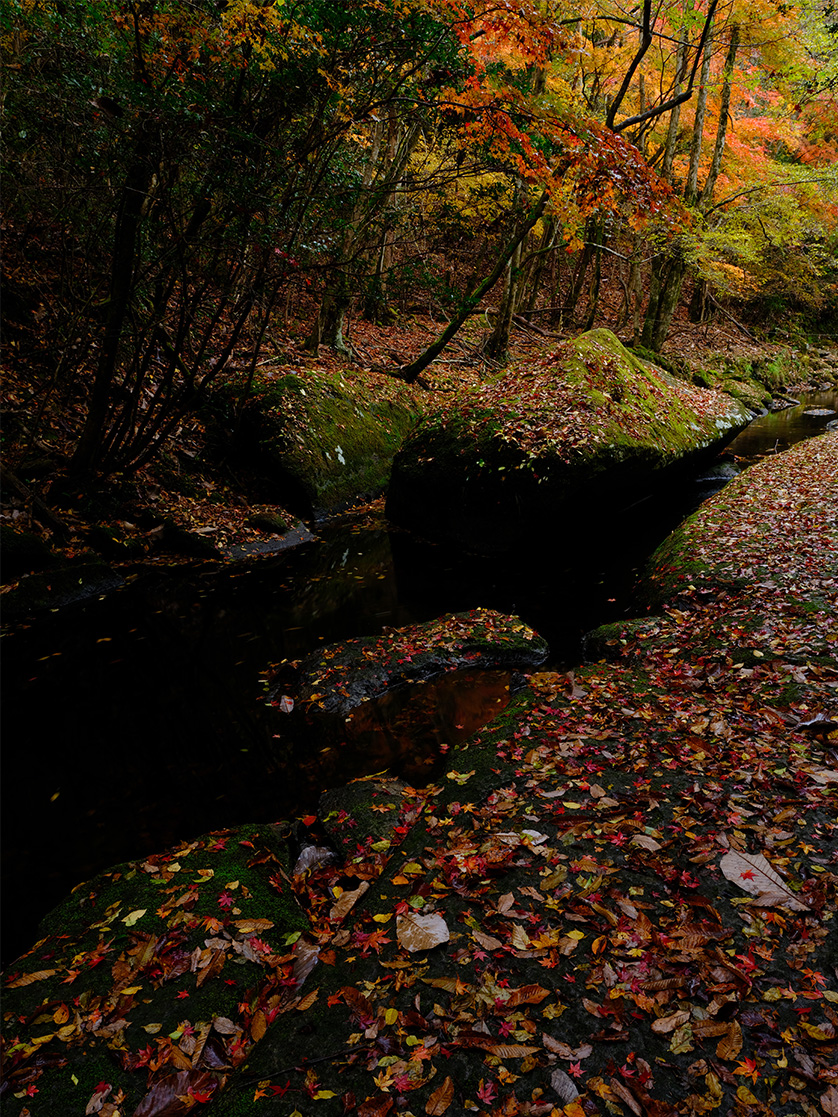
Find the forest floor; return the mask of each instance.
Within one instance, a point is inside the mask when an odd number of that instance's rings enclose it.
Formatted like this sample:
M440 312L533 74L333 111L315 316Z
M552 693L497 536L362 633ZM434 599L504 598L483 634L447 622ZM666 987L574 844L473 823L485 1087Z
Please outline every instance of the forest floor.
M27 352L38 344L37 327L33 335L23 330L14 334L17 358L5 371L5 466L25 479L27 492L20 494L4 483L0 518L42 537L62 559L77 559L90 553L91 532L114 531L134 549L133 557L145 563L191 562L195 558L165 546L160 527L165 520L221 548L258 544L266 539L266 527L253 524L254 517L278 515L290 523L297 517L253 492L248 479L207 452L206 428L199 415L185 418L168 453L135 473L74 491L61 486L60 478L84 422L84 379L61 385L38 373L35 357L27 364ZM384 328L358 318L351 321L347 336L353 351L352 361L324 347L315 357L304 349L305 322L291 322L269 339L258 371L269 378L291 372L340 373L350 385L355 381L384 397L398 393L403 399L406 386L387 372L413 358L435 337L442 325L429 316L415 312ZM754 359L790 350L788 344L760 342L728 318L695 326L682 314L675 322L664 355L699 369L720 357ZM438 405L459 388L479 382L500 367L487 360L481 350L489 329L482 315L472 319L429 370L412 393L417 408ZM520 325L513 330L511 360L537 359L571 333ZM58 525L37 514L40 500L57 516ZM801 380L806 378L806 366L801 364ZM602 314L610 312L605 298Z
M48 937L7 972L4 1008L10 1117L74 1112L169 1117L192 1110L235 1116L450 1114L558 1116L736 1114L793 1117L838 1114L838 842L836 712L838 625L838 434L831 433L757 464L712 498L658 556L649 596L659 611L601 634L604 658L570 673L535 672L501 717L450 754L446 777L421 791L387 779L359 781L303 827L337 847L340 858L294 865L284 830L258 826L217 834L106 874L75 892L47 927Z

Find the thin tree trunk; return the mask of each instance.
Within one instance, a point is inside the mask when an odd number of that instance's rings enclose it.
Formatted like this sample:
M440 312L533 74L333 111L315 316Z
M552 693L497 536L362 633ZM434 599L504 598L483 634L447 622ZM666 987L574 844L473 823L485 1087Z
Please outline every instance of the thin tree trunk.
M703 58L690 153L690 159L684 195L687 205L694 205L698 198L698 175L703 136L704 121L706 115L710 69L712 53L712 38L708 35Z
M504 363L508 360L512 320L516 309L518 292L520 284L520 269L522 250L522 243L518 243L506 267L503 295L495 327L484 348L486 355L500 363Z
M699 208L703 211L710 203L718 176L725 146L727 125L730 105L732 78L735 61L740 39L740 27L735 22L731 27L730 42L724 65L724 73L718 125L714 150L709 172L699 199Z
M154 175L151 138L141 130L133 164L129 167L123 187L114 230L114 243L111 263L107 319L85 423L70 463L70 475L85 474L94 468L106 427L122 337L132 297L137 264L138 236L146 200ZM143 121L142 130L149 126Z
M583 328L585 331L592 330L597 310L601 281L601 272L602 250L604 231L604 223L601 219L596 228L596 238L594 262L595 261L594 273L588 295L588 304L585 321Z
M669 121L661 172L663 178L671 182L673 163L676 149L681 109L681 102L677 102L671 112ZM676 59L676 75L673 93L674 97L678 97L682 91L684 81L686 77L688 52L688 43L687 32L685 28L681 30Z
M540 218L548 201L549 192L545 189L530 211L521 228L507 244L498 259L491 273L466 297L459 312L449 323L441 335L414 360L399 370L399 376L408 383L414 383L421 373L444 349L447 344L456 334L483 298L492 288L500 277L516 250Z

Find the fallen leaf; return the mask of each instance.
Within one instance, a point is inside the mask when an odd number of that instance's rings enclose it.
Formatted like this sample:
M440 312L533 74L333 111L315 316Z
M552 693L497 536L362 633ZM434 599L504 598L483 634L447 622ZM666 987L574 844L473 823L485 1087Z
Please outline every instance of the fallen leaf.
M807 911L809 907L795 896L764 856L757 854L745 854L731 850L722 857L720 867L725 877L747 892L758 897L757 902L760 906L769 906L782 905L796 911Z
M449 941L449 929L443 917L437 913L423 915L410 912L404 915L398 915L396 921L397 937L400 945L409 951L414 952L422 950L428 950Z
M447 1111L453 1099L454 1091L454 1087L452 1079L447 1076L441 1084L430 1096L425 1107L425 1112L432 1117L439 1117Z
M563 1105L569 1103L581 1095L573 1081L568 1074L561 1070L556 1069L551 1076L551 1085Z
M690 1015L689 1011L682 1010L668 1016L656 1020L651 1024L652 1031L658 1034L666 1034L673 1031L684 1024L690 1019Z
M726 1060L732 1060L736 1058L741 1051L743 1044L743 1037L740 1024L735 1020L728 1023L726 1034L720 1040L717 1046L717 1054L719 1058Z

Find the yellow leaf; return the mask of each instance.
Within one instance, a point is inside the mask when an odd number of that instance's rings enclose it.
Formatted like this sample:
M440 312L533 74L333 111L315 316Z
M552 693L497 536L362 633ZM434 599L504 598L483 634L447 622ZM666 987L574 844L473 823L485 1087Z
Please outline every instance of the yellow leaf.
M307 995L295 1006L298 1011L304 1011L311 1007L319 995L319 989L314 989Z
M387 913L381 913L373 916L373 921L380 923L387 923L391 919L392 915Z
M128 927L134 926L144 914L146 914L147 909L137 909L121 919L127 928Z
M585 938L585 934L577 929L575 929L568 932L567 937L578 941Z
M385 1023L388 1025L393 1025L399 1020L399 1011L395 1008L389 1008L385 1010Z
M737 1098L743 1103L751 1105L759 1105L757 1097L752 1093L748 1087L744 1085L740 1085L737 1089Z

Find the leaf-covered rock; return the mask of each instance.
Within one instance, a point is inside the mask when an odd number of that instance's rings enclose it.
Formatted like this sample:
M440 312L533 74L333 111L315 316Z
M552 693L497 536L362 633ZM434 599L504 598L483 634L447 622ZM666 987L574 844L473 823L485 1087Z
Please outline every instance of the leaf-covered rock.
M629 493L656 483L675 466L714 445L747 423L749 410L722 393L689 384L635 357L608 330L598 329L558 346L544 358L515 364L505 375L464 392L420 421L396 457L387 505L391 519L433 538L446 538L483 552L508 551L525 545L534 538L547 538L560 547L573 537L575 512L584 502L601 501L604 516Z

